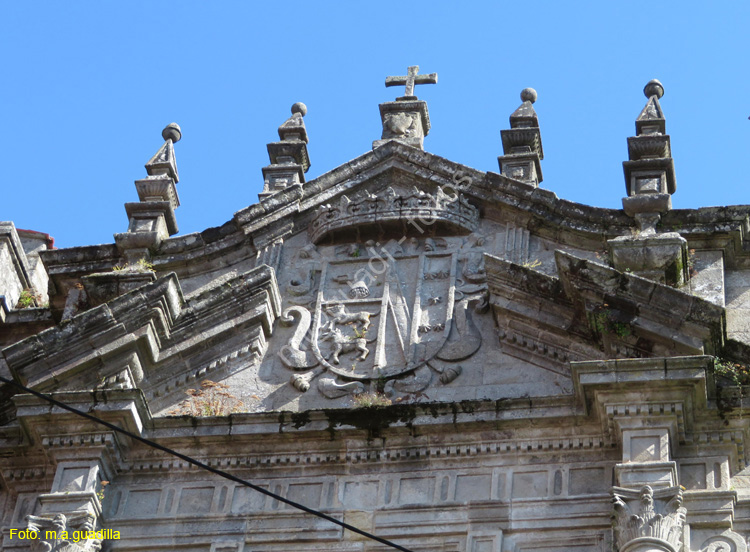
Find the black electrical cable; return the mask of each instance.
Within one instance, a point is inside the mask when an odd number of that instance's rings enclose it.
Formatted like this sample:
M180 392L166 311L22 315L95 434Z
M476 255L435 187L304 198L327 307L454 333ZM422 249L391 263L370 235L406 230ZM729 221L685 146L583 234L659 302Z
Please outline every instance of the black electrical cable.
M90 414L77 409L59 401L48 395L31 389L0 375L0 382L9 384L27 393L31 394L65 410L104 426L114 431L181 459L195 466L247 487L278 500L293 507L331 522L344 528L403 552L412 552L411 550L346 523L326 514L285 498L277 494L221 470L214 468L183 454L126 430Z

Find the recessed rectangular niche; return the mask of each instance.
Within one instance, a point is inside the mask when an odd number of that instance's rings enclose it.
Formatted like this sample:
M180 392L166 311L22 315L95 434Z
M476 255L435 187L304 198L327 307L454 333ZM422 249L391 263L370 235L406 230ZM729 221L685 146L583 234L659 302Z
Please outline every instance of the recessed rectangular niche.
M512 494L512 498L539 498L547 496L548 476L546 471L538 472L518 472L513 474Z

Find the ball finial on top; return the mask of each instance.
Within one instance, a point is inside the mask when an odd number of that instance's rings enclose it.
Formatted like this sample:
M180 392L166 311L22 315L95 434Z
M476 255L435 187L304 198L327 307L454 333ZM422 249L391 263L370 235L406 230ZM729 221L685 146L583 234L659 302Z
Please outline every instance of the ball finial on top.
M307 112L307 108L305 104L301 102L294 103L291 109L292 114L299 113L300 113L303 118L305 116Z
M656 79L651 79L644 88L644 93L647 98L654 96L658 97L657 99L662 97L664 93L664 88L660 81Z
M171 139L173 143L178 142L181 138L181 130L179 125L175 123L171 123L165 127L162 132L162 138L166 141Z
M526 88L521 91L521 98L523 102L528 101L532 103L532 104L536 102L538 96L536 90L532 88Z

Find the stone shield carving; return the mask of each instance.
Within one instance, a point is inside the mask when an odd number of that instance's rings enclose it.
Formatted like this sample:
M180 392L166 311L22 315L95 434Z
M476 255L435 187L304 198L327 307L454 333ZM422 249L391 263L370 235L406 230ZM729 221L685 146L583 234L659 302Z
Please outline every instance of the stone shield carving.
M328 371L349 380L364 380L395 377L425 364L442 349L451 332L454 305L457 259L455 252L433 252L407 255L342 259L324 264L316 305L312 330L312 350L317 359Z

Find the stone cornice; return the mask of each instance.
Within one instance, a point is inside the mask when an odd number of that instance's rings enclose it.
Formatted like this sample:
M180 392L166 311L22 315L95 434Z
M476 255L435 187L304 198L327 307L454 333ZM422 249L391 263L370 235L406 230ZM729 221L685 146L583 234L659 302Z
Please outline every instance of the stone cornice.
M495 311L501 339L507 335L530 344L532 350L539 351L557 361L608 358L716 353L721 350L725 337L725 322L723 309L707 301L667 286L559 251L556 256L559 279L490 255L484 255L491 303ZM541 326L543 332L533 329ZM524 327L530 328L524 336Z
M482 218L504 222L509 215L536 235L553 240L563 246L575 244L593 250L604 249L607 239L629 234L632 221L620 210L591 207L558 198L553 191L533 187L492 172L482 172L395 141L389 142L306 183L289 187L237 212L232 220L222 226L197 233L166 239L152 260L158 272L174 269L181 277L184 263L191 260L221 258L233 262L253 258L259 246L280 236L306 231L316 209L344 194L350 193L381 175L389 174L416 183L430 183L430 188L448 186L452 190L459 182L468 201L479 208ZM690 248L723 250L727 268L750 268L750 249L744 246L750 225L750 206L730 207L670 211L661 221L662 228L680 232L688 241ZM58 293L52 297L52 308L59 314L63 309L58 299L81 276L110 269L119 262L119 253L114 244L43 251L42 258Z
M183 298L176 276L171 274L74 317L70 322L60 327L55 327L4 349L3 354L16 380L41 390L106 387L107 378L118 376L118 381L127 387L137 385L147 392L185 371L191 351L201 351L204 343L220 341L232 336L239 327L258 338L249 345L259 355L265 352L266 340L280 311L280 296L273 269L264 265L192 295L188 302ZM216 358L221 361L223 351L217 347Z
M13 375L21 383L45 388L44 381L49 382L69 378L68 372L81 370L86 365L115 354L125 347L132 350L139 338L145 338L149 345L144 350L150 351L153 362L162 342L169 338L172 325L181 312L184 302L177 278L173 273L77 316L63 327L54 327L5 348L2 352Z

